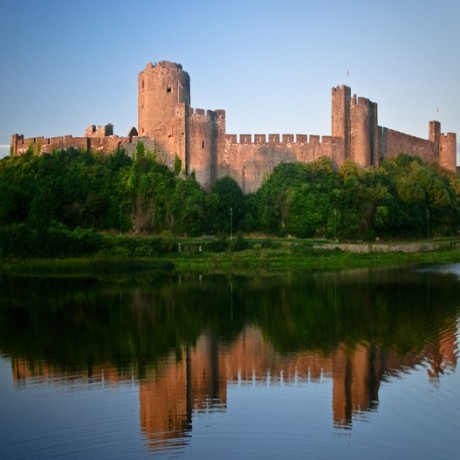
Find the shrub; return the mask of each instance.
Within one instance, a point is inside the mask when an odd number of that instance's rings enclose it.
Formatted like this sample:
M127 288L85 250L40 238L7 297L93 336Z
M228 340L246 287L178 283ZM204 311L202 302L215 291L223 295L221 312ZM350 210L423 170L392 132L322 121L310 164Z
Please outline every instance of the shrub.
M242 236L241 232L238 232L238 233L235 240L231 241L230 247L231 251L241 251L247 249L249 245L247 241Z

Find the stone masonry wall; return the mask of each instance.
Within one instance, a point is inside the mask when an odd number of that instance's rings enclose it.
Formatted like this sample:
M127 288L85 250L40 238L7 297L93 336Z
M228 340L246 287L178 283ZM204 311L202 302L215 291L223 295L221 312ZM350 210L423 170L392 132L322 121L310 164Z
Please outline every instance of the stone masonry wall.
M20 155L25 153L31 145L36 154L43 154L50 153L54 150L73 148L103 152L113 152L123 144L127 142L127 138L116 136L94 137L74 137L70 135L48 138L41 137L31 138L26 138L17 135L16 140L13 144L15 155Z
M281 163L288 162L310 162L325 156L329 158L337 165L336 153L343 151L343 139L326 136L321 137L313 135L271 134L267 136L263 134L256 134L253 139L252 135L242 134L239 138L239 143L236 135L226 135L225 151L219 158L217 173L218 178L228 175L237 181L244 193L250 193L256 191L262 184L264 178L273 172L274 168Z
M438 154L435 150L433 142L383 127L379 127L379 136L380 150L382 153L383 158L393 159L397 157L399 153L403 152L414 156L418 156L428 163L438 161Z
M187 121L187 115L189 108L183 103L177 103L175 106L175 116L172 118L160 128L150 130L151 134L147 136L142 136L139 132L139 136L132 136L132 145L125 145L129 142L129 138L125 138L122 142L122 146L129 154L134 151L137 140L142 141L147 149L156 151L158 158L162 158L162 162L169 165L173 168L174 160L176 156L181 160L182 170L188 174L190 169L188 169L189 159L187 155L188 132Z

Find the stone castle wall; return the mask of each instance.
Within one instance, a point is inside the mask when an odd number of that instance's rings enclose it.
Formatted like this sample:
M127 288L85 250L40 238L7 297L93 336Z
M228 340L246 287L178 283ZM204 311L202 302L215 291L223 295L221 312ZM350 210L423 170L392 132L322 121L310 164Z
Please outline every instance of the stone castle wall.
M327 136L322 137L315 135L271 134L267 136L263 134L257 134L253 136L249 134L241 134L238 139L237 135L226 135L224 155L219 158L218 171L218 178L228 175L238 182L244 193L251 193L259 188L264 178L271 173L278 164L285 162L310 162L325 156L336 162L336 152L340 152L343 148L343 139Z
M180 159L183 173L187 175L194 174L198 182L206 189L210 189L217 179L228 175L236 180L245 193L255 192L261 185L264 178L271 173L278 164L285 162L310 162L324 156L329 158L337 168L349 159L362 167L378 166L384 158L395 158L400 152L420 156L426 163L436 162L452 172L456 172L456 133L442 134L439 121L431 121L429 125L429 139L422 139L387 128L378 126L378 105L367 98L352 96L350 87L344 85L332 88L331 125L331 136L299 134L245 134L235 135L226 133L226 115L224 110L213 110L195 109L190 106L190 77L180 64L162 61L154 65L150 63L138 74L138 129L133 128L127 137L113 135L113 125L98 126L90 125L85 132L85 137L26 138L18 133L12 136L12 148L14 155L21 155L31 144L36 154L48 153L54 150L73 147L107 153L123 147L129 155L134 152L137 141L142 141L147 149L157 151L157 159L173 169L176 157Z
M409 152L413 155L419 156L426 162L430 163L438 161L438 153L433 142L383 127L379 127L379 135L380 147L383 152L386 152L386 158L392 159L397 157L400 152Z
M31 146L35 154L43 154L50 153L54 150L73 148L103 152L113 152L128 140L126 138L112 135L101 137L74 137L69 135L48 138L42 137L26 138L22 135L12 135L12 144L14 155L23 155Z

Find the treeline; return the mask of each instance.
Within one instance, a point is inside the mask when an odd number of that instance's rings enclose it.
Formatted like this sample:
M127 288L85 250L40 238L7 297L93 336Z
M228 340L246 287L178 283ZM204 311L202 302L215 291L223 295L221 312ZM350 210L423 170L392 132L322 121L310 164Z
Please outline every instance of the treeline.
M109 156L73 149L58 151L39 157L30 152L20 157L8 157L0 160L0 256L77 255L96 251L100 244L100 231L132 232L138 234L168 234L181 236L222 235L240 232L260 232L280 236L290 235L305 238L370 239L396 237L425 237L429 235L450 235L457 233L460 223L460 179L435 166L423 164L420 159L401 154L395 161L384 161L379 168L363 169L348 161L337 172L326 157L309 164L293 163L280 164L257 192L245 196L236 182L228 176L217 180L211 191L203 191L193 177L182 178L180 160L176 158L174 172L157 162L155 152L146 151L140 142L132 158L120 150Z
M434 165L423 164L420 158L401 154L394 161L386 160L377 168L364 169L349 161L345 162L338 171L334 170L329 160L325 158L306 164L281 164L264 184L253 196L247 197L248 206L252 207L255 218L255 226L264 231L281 235L289 234L301 237L319 237L347 239L372 240L376 238L417 238L435 235L452 235L458 232L460 221L460 181L458 177Z

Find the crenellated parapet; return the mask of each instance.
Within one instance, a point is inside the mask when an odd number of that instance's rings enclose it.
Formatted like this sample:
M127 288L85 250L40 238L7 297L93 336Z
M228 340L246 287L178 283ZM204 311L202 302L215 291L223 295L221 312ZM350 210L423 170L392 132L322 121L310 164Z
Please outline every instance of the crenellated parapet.
M218 171L218 177L229 175L237 181L244 193L250 193L256 191L261 185L264 178L271 173L278 164L288 162L311 162L323 157L329 158L334 165L338 166L343 163L343 150L344 144L343 139L330 136L326 136L299 134L295 135L291 134L254 134L242 134L238 135L225 135L225 143L224 154L219 156Z
M85 137L75 137L68 135L48 138L44 137L25 138L24 135L14 134L12 137L12 141L13 155L16 156L24 154L31 149L35 155L41 155L46 153L50 153L54 150L64 149L74 147L80 149L88 149L89 138Z
M306 144L328 144L333 140L332 136L323 135L293 134L239 134L241 135L233 134L226 134L225 137L227 143L236 144L249 144L281 146L292 145L296 144L304 146Z
M24 135L14 134L12 137L12 148L14 156L22 155L31 149L35 155L40 155L52 153L53 151L72 148L84 150L90 150L103 153L112 153L123 145L130 142L129 137L121 137L112 135L108 136L94 137L74 137L71 135L60 136L47 138L43 137L25 138Z
M113 125L111 123L104 125L100 126L90 125L88 127L85 131L85 135L86 137L97 138L103 137L110 136L114 134Z

